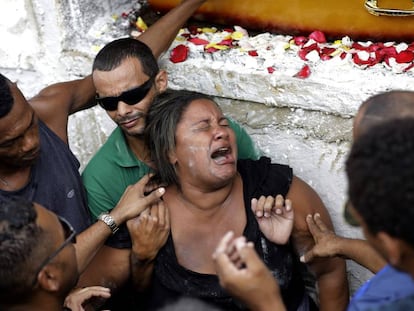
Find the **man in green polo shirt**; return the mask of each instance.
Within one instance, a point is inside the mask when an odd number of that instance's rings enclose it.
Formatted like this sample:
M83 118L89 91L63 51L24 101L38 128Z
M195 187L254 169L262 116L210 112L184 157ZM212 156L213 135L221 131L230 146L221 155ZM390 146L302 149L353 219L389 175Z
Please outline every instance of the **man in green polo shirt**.
M128 38L122 38L114 41L106 45L97 55L94 62L92 76L97 92L97 102L118 125L105 143L88 164L83 173L83 181L87 191L88 204L94 218L99 219L111 210L119 200L126 188L140 179L150 171L149 165L151 165L147 148L143 138L146 114L150 104L155 95L167 89L167 73L159 68L157 62L150 49L142 42ZM126 225L120 227L119 231L108 239L105 246L99 251L105 255L99 256L100 260L92 264L93 268L89 269L89 280L95 277L96 283L105 286L117 287L125 282L129 275L131 241ZM260 153L245 130L238 124L230 119L230 125L236 133L239 152L239 158L258 158ZM149 240L158 234L151 234L145 241ZM163 245L154 245L157 251ZM152 258L141 258L145 261Z

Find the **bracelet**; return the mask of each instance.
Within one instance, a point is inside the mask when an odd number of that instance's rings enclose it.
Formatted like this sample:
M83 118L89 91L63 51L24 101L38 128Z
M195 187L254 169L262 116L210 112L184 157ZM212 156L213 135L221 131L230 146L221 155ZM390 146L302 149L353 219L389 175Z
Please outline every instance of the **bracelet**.
M111 229L113 235L114 234L119 230L119 228L115 222L113 218L110 214L106 213L102 213L98 216L98 220L99 220L103 222Z

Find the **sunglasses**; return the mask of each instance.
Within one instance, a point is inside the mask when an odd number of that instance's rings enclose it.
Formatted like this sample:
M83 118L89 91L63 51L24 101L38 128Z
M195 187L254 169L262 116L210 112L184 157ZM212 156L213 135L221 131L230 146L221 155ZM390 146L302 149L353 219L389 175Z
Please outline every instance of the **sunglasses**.
M76 243L76 232L70 223L65 219L63 217L57 216L60 223L61 224L64 231L64 237L65 239L61 246L55 251L45 259L36 271L35 278L33 282L33 287L37 282L37 277L41 270L53 260L68 244L72 243Z
M150 90L152 86L154 78L152 77L140 86L126 91L115 97L100 97L96 95L95 99L97 103L104 109L108 111L113 111L117 110L118 104L121 101L129 105L134 105L136 104L146 97Z

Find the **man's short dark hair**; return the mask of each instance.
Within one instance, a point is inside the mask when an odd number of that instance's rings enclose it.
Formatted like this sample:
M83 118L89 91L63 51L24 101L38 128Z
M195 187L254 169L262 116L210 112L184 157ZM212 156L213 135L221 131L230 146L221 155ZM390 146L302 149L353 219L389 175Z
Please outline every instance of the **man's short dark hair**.
M0 74L0 118L8 114L10 111L13 105L14 100L13 99L11 92L10 85L10 80L5 77L4 75Z
M32 290L32 282L35 277L35 272L37 268L36 263L40 261L42 245L41 237L44 231L36 225L37 214L32 203L20 198L16 198L3 201L0 201L0 305L10 303L20 302L29 297Z
M374 95L366 100L361 107L363 114L358 125L358 132L361 134L368 130L372 127L389 120L399 118L414 117L414 92L402 90L393 90Z
M354 143L346 163L346 168L349 184L349 197L353 206L361 216L372 234L380 232L385 232L414 246L414 121L412 117L402 119L395 119L375 126L359 137Z
M174 166L170 163L169 158L170 152L175 150L176 145L175 136L177 126L181 119L183 114L191 102L198 99L207 99L214 102L210 96L201 93L181 90L181 91L168 90L155 97L148 111L146 122L145 137L146 143L149 148L152 161L154 161L157 172L158 182L169 185L170 184L180 185Z
M94 61L92 70L106 71L110 71L116 68L125 60L129 58L135 58L139 60L146 75L153 78L159 71L158 63L151 50L146 44L138 40L130 38L122 38L113 41L104 46L97 54Z

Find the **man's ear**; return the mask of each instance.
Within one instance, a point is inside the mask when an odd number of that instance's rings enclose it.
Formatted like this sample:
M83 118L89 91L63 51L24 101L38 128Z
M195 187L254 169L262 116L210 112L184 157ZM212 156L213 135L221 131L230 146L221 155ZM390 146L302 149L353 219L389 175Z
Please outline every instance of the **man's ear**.
M44 290L52 292L56 292L59 290L60 286L61 275L61 271L54 266L49 264L44 267L39 273L37 277L38 277L38 282L39 284Z
M160 70L156 76L155 79L155 84L157 92L157 93L161 93L165 91L167 89L168 85L168 75L166 71L164 70Z
M387 258L389 263L394 266L399 266L402 260L403 255L403 245L402 245L400 240L396 238L391 236L387 233L381 231L377 233L377 238L381 243L383 248L386 253Z

